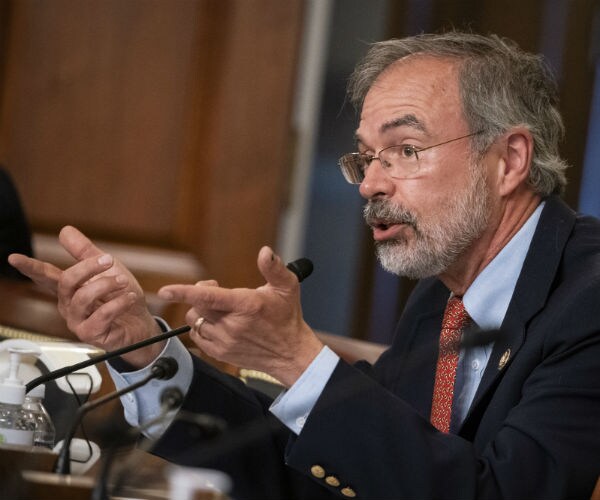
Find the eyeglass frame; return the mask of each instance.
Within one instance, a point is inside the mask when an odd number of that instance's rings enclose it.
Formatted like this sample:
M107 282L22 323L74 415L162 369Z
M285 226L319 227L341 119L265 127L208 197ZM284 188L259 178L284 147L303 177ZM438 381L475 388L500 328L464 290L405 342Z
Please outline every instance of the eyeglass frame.
M361 184L365 177L365 168L361 170L362 179L358 182L352 182L346 174L346 170L345 161L349 161L357 157L368 158L368 163L365 161L367 168L371 164L373 160L379 160L385 170L390 169L381 160L381 153L392 148L409 148L415 156L417 167L417 169L414 173L418 172L419 166L419 158L418 153L453 142L484 133L482 129L478 131L433 145L422 148L419 148L411 144L399 144L388 146L382 149L375 155L370 155L358 152L348 153L339 158L338 164L346 181L351 184L356 185ZM391 177L401 179L405 177Z

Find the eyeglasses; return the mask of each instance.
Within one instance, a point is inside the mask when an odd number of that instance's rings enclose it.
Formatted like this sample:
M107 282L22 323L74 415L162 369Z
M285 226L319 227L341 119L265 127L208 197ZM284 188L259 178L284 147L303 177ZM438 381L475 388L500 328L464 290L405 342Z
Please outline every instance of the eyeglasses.
M440 146L476 135L483 133L481 131L448 140L422 149L410 144L404 144L389 146L379 151L378 155L365 154L357 152L345 154L339 159L338 163L346 181L352 184L361 184L365 177L365 172L373 160L378 159L383 167L392 178L400 179L409 178L414 175L419 171L419 153Z

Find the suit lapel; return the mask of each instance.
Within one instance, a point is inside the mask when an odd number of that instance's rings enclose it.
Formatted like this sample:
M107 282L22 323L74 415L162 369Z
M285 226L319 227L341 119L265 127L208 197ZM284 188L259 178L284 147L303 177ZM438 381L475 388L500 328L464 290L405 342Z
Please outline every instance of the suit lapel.
M575 213L555 196L547 199L512 297L499 335L494 344L493 350L469 411L461 429L465 427L471 416L479 414L477 407L485 401L488 394L496 385L525 341L527 324L537 312L544 307L551 289L567 241L575 224Z
M419 333L406 367L406 375L401 379L409 382L408 386L403 389L404 397L428 420L431 411L432 397L435 379L440 330L444 308L439 311L422 316L416 323L416 329Z
M446 301L450 292L439 280L432 278L420 282L415 289L398 325L392 349L383 354L377 364L382 373L382 380L394 393L410 404L425 418L429 418L437 358L440 327Z

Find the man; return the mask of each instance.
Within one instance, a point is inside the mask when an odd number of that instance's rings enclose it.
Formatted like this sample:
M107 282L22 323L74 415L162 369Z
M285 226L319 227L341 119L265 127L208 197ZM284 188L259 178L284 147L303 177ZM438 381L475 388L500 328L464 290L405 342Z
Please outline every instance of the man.
M187 392L184 409L214 414L228 420L233 436L249 422L268 420L268 413L278 416L273 434L231 442L217 450L198 446L184 452L185 430L177 419L163 434L156 452L184 463L209 464L232 473L236 497L312 498L330 495L365 498L589 498L600 469L600 320L596 312L600 295L600 225L593 218L577 216L556 197L565 184L564 163L556 154L563 127L557 110L554 83L540 59L499 38L453 32L375 43L350 80L350 95L361 116L356 135L358 152L343 156L339 162L347 180L360 185L360 193L366 200L365 217L372 230L381 263L391 272L421 279L404 310L393 345L373 367L363 363L350 367L322 345L302 317L297 280L267 246L258 253L258 266L267 283L255 290L220 288L216 282L167 286L160 291L162 298L191 304L186 320L194 326L190 337L205 353L226 362L266 371L290 389L269 408L271 402L189 356L176 340L131 354L112 369L117 385L138 379L161 350L180 359L179 382ZM31 278L56 290L61 312L80 339L110 349L137 341L158 329L132 275L72 227L60 232L61 243L80 261L67 271L16 255L9 261ZM156 391L147 390L124 404L129 421L135 423L157 414Z

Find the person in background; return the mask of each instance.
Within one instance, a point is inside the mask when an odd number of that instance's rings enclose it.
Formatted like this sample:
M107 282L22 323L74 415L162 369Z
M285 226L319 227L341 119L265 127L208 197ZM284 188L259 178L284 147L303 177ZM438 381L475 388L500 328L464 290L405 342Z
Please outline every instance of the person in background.
M33 255L30 229L16 188L7 170L0 164L0 276L12 279L22 279L26 278L7 262L8 256L12 253L19 253L29 256Z
M266 283L255 289L225 289L214 281L163 287L162 298L191 305L185 320L193 327L191 338L206 354L228 363L264 371L281 381L288 389L274 402L191 356L177 339L126 355L110 368L118 387L141 378L157 355L173 355L181 365L175 381L186 391L184 410L213 414L228 421L230 441L220 447L190 441L187 427L176 419L150 431L160 439L154 451L175 462L216 467L230 473L236 485L232 496L242 498L555 498L589 498L600 470L600 225L597 219L576 214L561 201L566 165L557 152L564 128L558 111L555 81L540 57L524 52L507 39L453 31L374 43L351 77L348 95L358 110L357 151L340 157L343 177L357 186L366 203L363 216L371 228L379 261L390 272L419 280L403 312L392 346L374 365L346 363L323 345L303 318L297 280L268 246L260 250L257 263ZM161 328L145 307L142 290L127 269L74 228L65 227L59 240L79 262L67 270L21 256L10 256L10 262L28 276L58 293L58 307L71 328L82 340L111 350L157 333ZM136 425L158 414L158 386L141 390L123 403L128 421ZM268 422L269 431L244 440L247 423Z

